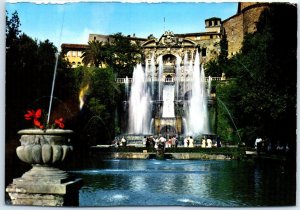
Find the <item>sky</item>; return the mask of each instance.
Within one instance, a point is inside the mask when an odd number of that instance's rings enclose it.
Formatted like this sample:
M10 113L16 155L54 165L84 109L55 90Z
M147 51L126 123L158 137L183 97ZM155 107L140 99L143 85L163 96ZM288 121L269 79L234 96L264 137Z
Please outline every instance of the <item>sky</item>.
M105 35L114 34L120 32L125 36L134 34L138 37L147 38L151 33L158 39L165 31L170 30L176 33L184 33L205 32L205 19L213 17L218 17L223 20L228 18L235 14L237 10L237 2L231 2L213 3L195 2L185 3L181 2L151 3L90 2L84 2L57 4L49 4L26 3L22 2L14 3L8 0L5 5L9 18L14 11L17 11L21 22L21 31L34 39L41 41L48 39L60 50L61 43L83 44L87 44L89 34L101 34Z

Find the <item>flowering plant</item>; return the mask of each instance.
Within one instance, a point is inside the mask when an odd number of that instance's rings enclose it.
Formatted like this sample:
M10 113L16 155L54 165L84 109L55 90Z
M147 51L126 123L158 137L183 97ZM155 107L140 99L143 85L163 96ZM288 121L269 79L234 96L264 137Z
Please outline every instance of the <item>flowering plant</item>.
M33 124L38 128L42 129L51 128L55 128L57 127L63 129L64 127L64 121L62 117L57 119L55 119L54 124L50 125L47 123L45 115L43 117L42 114L42 110L40 109L35 110L37 111L33 110L27 110L27 112L24 116L26 121L27 120L33 120Z

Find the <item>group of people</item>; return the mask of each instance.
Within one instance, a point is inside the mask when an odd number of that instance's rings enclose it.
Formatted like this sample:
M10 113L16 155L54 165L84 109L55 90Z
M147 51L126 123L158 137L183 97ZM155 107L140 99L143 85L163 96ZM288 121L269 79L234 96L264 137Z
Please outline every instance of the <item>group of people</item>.
M278 141L277 142L276 144L272 144L269 138L268 137L260 138L262 137L257 137L255 140L254 144L254 148L256 149L258 154L260 154L262 152L272 153L273 152L277 153L288 152L290 149L288 144L283 144Z
M178 141L175 135L168 137L168 141L165 137L161 136L159 136L156 138L153 136L144 136L143 143L146 147L147 148L163 149L168 148L177 148L178 144Z
M192 136L189 136L185 137L183 141L184 145L184 147L192 147L190 148L194 147L194 140Z
M149 148L161 149L170 148L177 148L179 144L179 142L175 135L171 135L167 138L166 138L162 135L160 135L156 137L154 136L144 136L142 142L144 146L144 147ZM214 141L214 145L212 140L206 136L202 137L200 146L203 148L212 148L213 146L217 147L221 147L221 142L219 137L217 135L216 141ZM181 144L181 146L183 142L183 147L186 147L191 148L195 147L196 143L192 136L186 136ZM126 147L127 145L127 141L124 135L121 139L117 138L113 141L113 145L116 147ZM259 140L255 143L255 144L259 143Z
M113 142L113 143L115 147L120 147L118 146L122 147L126 147L127 145L127 141L124 136L120 139L115 139Z
M201 147L204 148L212 148L212 140L209 138L206 139L206 137L203 137L201 141Z
M207 136L202 136L204 137L201 140L201 147L204 148L212 148L213 146L217 147L221 147L221 142L219 137L216 138L216 141L213 145L213 141L209 138L205 137ZM186 147L190 147L190 148L194 147L195 143L195 142L192 136L188 136L184 138L183 142L183 146Z

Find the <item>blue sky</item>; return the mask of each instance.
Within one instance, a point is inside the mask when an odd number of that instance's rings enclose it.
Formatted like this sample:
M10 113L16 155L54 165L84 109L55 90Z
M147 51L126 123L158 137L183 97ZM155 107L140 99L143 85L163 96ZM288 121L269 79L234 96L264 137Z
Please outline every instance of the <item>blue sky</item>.
M201 3L197 2L185 3L176 3L172 2L166 3L123 3L87 2L56 4L15 3L6 2L6 6L9 16L15 11L18 12L21 23L20 30L33 38L43 41L47 38L58 47L63 43L87 44L88 38L88 34L102 34L106 35L120 32L125 35L131 35L135 34L138 37L146 37L151 34L158 38L167 30L171 30L175 33L184 33L205 32L204 20L211 17L219 17L223 20L235 14L237 10L237 2L209 3Z

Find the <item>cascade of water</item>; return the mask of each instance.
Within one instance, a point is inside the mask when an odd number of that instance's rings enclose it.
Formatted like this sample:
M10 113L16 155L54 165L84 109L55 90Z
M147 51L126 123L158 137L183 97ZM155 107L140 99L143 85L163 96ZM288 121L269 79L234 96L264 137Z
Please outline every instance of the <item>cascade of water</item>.
M141 64L139 64L134 68L133 75L133 79L131 87L131 91L129 101L129 123L128 121L129 129L129 133L132 134L144 134L149 133L150 114L151 112L149 111L150 107L150 95L146 86L146 80L144 71Z
M186 118L182 117L183 126L185 134L186 132L187 134L187 130L188 130Z
M211 84L212 78L210 75L208 78L208 85L207 92L207 96L210 97L211 89Z
M180 73L180 64L181 60L178 56L176 59L176 99L179 100L179 94L180 96L179 92L180 78L181 71Z
M165 118L171 118L175 117L174 100L174 84L165 84L163 88L163 108L162 117Z
M193 64L193 55L192 53L190 60L189 59L188 73L189 77L187 78L188 82L188 86L187 88L188 90L191 89L191 85L193 78L192 80L193 71L193 67L194 69Z
M129 94L128 96L129 92L129 81L128 76L126 76L125 81L125 94L126 100L125 98L126 102L129 98Z
M150 64L151 80L151 95L153 99L154 94L154 90L155 78L155 64L154 55L155 55L153 51L151 58Z
M183 89L183 93L184 95L187 89L186 84L187 83L186 80L187 73L189 65L188 59L187 52L185 52L184 57L184 64L183 62L184 66L184 78L183 82L184 80Z
M163 58L161 55L159 58L159 68L158 83L158 100L161 100L161 92L162 86L161 88L162 84L163 70Z
M190 99L190 103L188 111L189 112L188 117L188 134L191 135L197 135L210 132L209 131L208 121L207 100L206 95L207 91L205 87L205 77L204 70L201 68L200 63L200 59L198 51L196 53L194 64L193 74L192 89L192 95Z
M150 122L150 129L149 127L150 134L153 134L154 132L154 118L152 118Z

